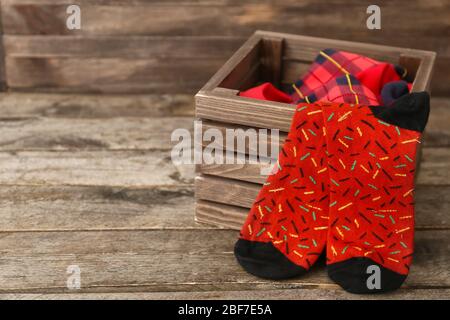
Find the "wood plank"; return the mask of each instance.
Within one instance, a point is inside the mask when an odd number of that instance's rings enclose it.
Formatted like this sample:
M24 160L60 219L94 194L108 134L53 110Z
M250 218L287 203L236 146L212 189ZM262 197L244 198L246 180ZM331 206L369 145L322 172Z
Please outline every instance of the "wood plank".
M192 186L181 186L173 185L142 188L128 187L110 187L106 186L90 187L66 186L8 186L0 185L0 196L2 200L0 204L0 232L48 231L103 230L116 230L120 229L137 230L162 229L194 229L211 228L204 225L196 224L193 215L194 207L193 190Z
M242 150L245 150L245 154L249 154L258 155L258 150L266 148L267 152L266 156L276 160L279 154L271 154L271 148L279 148L284 142L287 136L285 133L281 133L277 136L272 136L271 131L263 132L265 131L259 132L257 128L252 128L229 124L224 124L211 121L202 121L202 131L206 132L209 130L214 130L221 135L223 139L218 139L214 141L214 145L219 147L226 151L227 143L231 143L232 140L235 150L230 151L238 151L238 145L240 142L243 146ZM203 146L206 147L212 142L203 139ZM232 129L231 134L227 134L227 130L229 130ZM240 153L243 155L244 151Z
M171 135L174 130L181 128L192 130L193 122L191 117L151 118L131 118L85 119L47 118L35 117L33 118L7 118L0 121L0 151L23 150L117 150L129 149L150 150L169 150L175 145L171 141Z
M137 59L112 58L23 58L6 57L6 72L8 76L7 85L14 90L21 91L60 92L107 93L190 93L197 92L204 83L224 62L224 58L202 59L193 58L187 59L166 59L162 60L157 58Z
M0 106L1 114L0 119L11 118L32 117L36 117L76 119L104 119L118 117L136 117L140 118L149 117L174 117L193 116L194 112L194 99L192 95L182 94L141 94L135 95L129 94L125 95L115 94L108 95L84 94L71 94L19 93L8 92L0 95Z
M415 92L426 91L430 92L430 88L436 57L436 53L431 53L423 57L420 57L421 62L417 69L418 70L408 69L414 72L416 76L413 81L411 91ZM405 57L402 55L400 58L400 64ZM413 66L410 67L414 68ZM409 62L407 65L408 66Z
M0 7L0 92L6 90L6 82L5 63L5 56L3 31L2 14L2 10Z
M271 128L278 129L285 132L289 131L291 120L295 111L295 106L288 104L269 101L264 101L242 97L235 97L213 96L202 93L198 93L195 98L195 107L196 117L204 119L260 128ZM264 117L260 116L264 113Z
M215 82L214 78L220 79L217 86L229 89L241 90L248 77L252 77L252 74L259 75L260 60L262 45L257 36L252 36L232 56L208 82L202 89L208 88L212 88L212 83Z
M223 34L232 35L245 32L249 33L256 29L272 26L272 30L283 32L302 29L307 34L313 32L317 33L327 31L337 35L347 35L369 36L393 40L397 34L399 39L404 36L409 39L430 34L426 30L433 30L438 34L444 35L447 30L446 18L450 9L446 2L428 6L419 1L403 1L394 5L388 1L383 1L383 28L375 34L360 25L365 25L367 5L356 1L347 2L344 12L340 2L318 1L273 3L269 1L254 2L243 4L237 1L226 1L202 3L175 1L171 3L156 2L150 5L142 1L124 7L124 2L92 2L83 4L83 27L74 34L175 34L180 35L205 34ZM23 2L8 1L3 4L4 28L6 34L73 34L65 25L66 14L65 9L70 1L46 3L29 1ZM319 13L322 17L320 26L313 22ZM402 6L405 15L398 16L398 6ZM395 27L397 31L394 35L390 31ZM303 19L297 20L300 11ZM334 28L341 23L343 28ZM38 23L43 20L47 20L45 24ZM420 23L411 23L411 21L420 21Z
M206 198L200 193L197 198L197 189L196 192L196 196L195 217L195 221L208 226L213 226L218 228L222 228L234 230L240 230L248 214L248 209L243 208L234 206L217 203L209 202L211 201L199 200L202 198Z
M172 37L160 36L97 36L93 36L29 35L4 35L4 42L5 52L8 57L25 58L53 58L57 57L80 58L116 58L139 59L157 58L162 59L191 59L195 57L199 59L225 59L233 54L241 44L245 41L245 37L215 36L176 36Z
M423 154L420 169L416 183L418 184L441 185L448 185L450 180L450 172L448 169L448 162L450 158L450 148L427 148L423 148ZM235 164L231 165L221 164L215 164L209 165L203 164L201 167L201 173L217 176L261 184L265 182L266 178L260 174L262 167L267 167L267 165L259 164Z
M275 38L271 39L267 38L263 40L262 60L263 68L263 79L272 83L277 87L281 86L280 85L280 80L282 76L281 71L282 73L283 61L282 62L284 42L282 38Z
M117 58L140 59L150 58L167 59L216 59L226 61L245 39L244 37L216 36L178 36L172 37L154 36L67 36L53 35L49 36L35 35L31 36L25 35L4 35L4 43L6 55L11 58L100 58ZM294 57L299 55L305 51L309 52L311 59L317 54L317 49L301 48L301 51L286 45L287 57L283 66L283 83L290 84L299 78L309 66L309 61L298 62ZM446 68L450 59L441 53L439 58L440 68L436 73L438 78L434 83L439 85L442 67ZM437 91L442 94L442 89ZM445 77L444 71L441 76ZM380 59L385 57L377 57Z
M56 186L61 185L133 187L155 187L192 185L194 176L194 170L193 165L174 165L170 160L170 153L161 151L81 151L75 152L53 151L43 151L39 152L0 152L0 184L7 185L37 185Z
M253 60L252 57L257 51L257 49L262 38L253 33L237 50L214 74L206 83L199 92L215 90L219 89L218 86L223 83L227 76L231 76L233 74L233 70L237 68L239 65L243 65L246 60L250 62ZM240 85L242 85L250 79L259 74L258 64L248 71L251 73L246 77L249 79L242 79Z
M431 90L434 95L450 96L448 86L450 79L450 58L437 58L434 68L434 72L431 84Z
M403 288L391 293L385 293L381 295L360 295L350 294L340 289L329 288L323 289L309 289L303 288L301 289L265 290L221 291L191 292L135 292L105 293L89 293L23 294L0 294L0 299L5 300L113 300L205 300L209 299L232 300L333 300L428 300L450 299L450 289L411 289Z
M198 221L218 223L216 225L225 226L239 231L248 213L248 211L257 197L260 190L261 186L256 184L207 176L200 176L195 178L195 189L196 199L207 200L197 203L196 214ZM450 200L446 199L446 195L450 193L450 186L439 186L417 185L415 191L415 205L416 228L421 229L435 229L439 228L450 229L450 218L448 215L450 208Z
M79 292L138 292L185 291L217 291L315 288L319 285L323 288L338 289L336 285L327 277L323 260L307 274L300 278L278 282L258 279L248 274L238 266L233 255L233 245L237 237L237 231L219 230L158 230L152 231L54 232L24 232L1 233L0 249L2 254L0 273L1 284L0 293L46 293L69 292L66 288L67 275L66 270L69 265L78 265L81 270L81 288ZM448 289L450 285L450 272L448 268L450 256L450 231L417 231L415 245L416 251L415 260L404 288L417 288Z
M435 97L431 99L431 107L428 124L425 130L424 144L428 146L436 146L441 147L450 146L450 99L441 97Z

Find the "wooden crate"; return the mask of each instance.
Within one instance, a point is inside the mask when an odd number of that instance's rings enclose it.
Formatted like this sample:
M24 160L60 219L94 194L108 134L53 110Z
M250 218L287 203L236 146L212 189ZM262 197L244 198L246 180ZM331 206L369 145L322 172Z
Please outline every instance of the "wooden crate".
M378 60L398 64L406 68L410 77L413 81L412 91L429 91L435 56L434 52L377 45L261 31L257 31L250 37L196 95L196 118L202 120L204 128L216 128L223 132L228 128L256 128L279 129L281 146L289 127L296 106L289 104L251 99L238 96L238 92L254 86L262 82L268 81L284 90L297 80L300 75L306 72L319 51L325 48L333 48L362 54ZM207 165L197 165L197 174L195 183L196 193L196 221L226 228L239 229L243 222L266 177L260 175L261 164ZM250 151L247 147L246 152Z

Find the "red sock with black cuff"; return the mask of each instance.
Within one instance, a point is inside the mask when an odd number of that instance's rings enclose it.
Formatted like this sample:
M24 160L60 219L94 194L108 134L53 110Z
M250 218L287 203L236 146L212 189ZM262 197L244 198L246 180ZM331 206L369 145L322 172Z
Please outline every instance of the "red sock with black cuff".
M399 288L406 278L411 264L413 252L414 218L414 204L413 195L417 145L427 121L429 112L429 97L426 92L404 95L388 107L373 107L343 104L336 107L323 109L324 123L327 133L328 164L330 180L330 192L329 225L327 243L327 267L330 278L346 290L353 293L366 293L385 292ZM377 278L371 277L374 272L378 273Z
M292 122L290 131L279 155L277 172L269 176L256 199L244 224L240 233L240 237L235 246L235 255L238 261L245 270L252 274L263 278L274 279L285 279L303 274L313 265L323 251L326 242L328 219L329 193L329 183L325 139L323 125L322 109L320 105L306 104L299 104L297 108Z

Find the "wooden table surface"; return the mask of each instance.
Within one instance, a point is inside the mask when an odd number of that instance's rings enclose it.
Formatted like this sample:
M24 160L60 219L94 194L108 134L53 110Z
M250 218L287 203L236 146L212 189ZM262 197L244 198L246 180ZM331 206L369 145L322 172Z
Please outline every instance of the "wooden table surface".
M410 276L400 290L390 294L371 296L348 295L327 278L323 262L303 278L278 282L261 280L246 273L236 263L232 252L237 232L194 223L193 166L174 166L170 160L170 135L173 129L181 127L192 128L193 98L188 95L141 95L113 96L8 93L0 95L0 254L0 299L17 298L49 299L72 298L110 298L181 299L185 298L264 299L361 299L450 298L450 98L433 98L431 116L424 145L423 164L418 188L416 214L431 218L420 220L416 234L416 253ZM69 265L78 265L81 271L81 289L69 290L66 285Z

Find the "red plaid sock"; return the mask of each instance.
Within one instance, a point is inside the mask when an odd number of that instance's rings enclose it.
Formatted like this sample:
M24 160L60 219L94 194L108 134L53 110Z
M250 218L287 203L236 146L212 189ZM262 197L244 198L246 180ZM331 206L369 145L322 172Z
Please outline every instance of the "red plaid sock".
M304 101L311 103L318 101L347 103L373 105L379 105L377 97L367 88L360 83L358 79L351 75L345 75L328 81L325 85L317 89L314 94L305 97Z
M324 109L323 113L327 135L328 164L330 179L330 221L327 243L327 260L329 276L347 291L357 293L386 292L400 287L408 273L413 254L414 210L413 196L416 147L428 118L429 108L429 97L426 92L405 95L389 107L354 106L345 104ZM379 282L368 284L369 278L375 268L379 274Z
M364 88L359 90L364 91L367 97L369 90L372 96L378 97L383 86L387 82L399 80L400 78L399 74L406 75L405 69L395 65L383 63L367 57L343 51L338 51L331 49L325 49L319 53L305 76L300 80L295 83L290 93L293 101L296 102L330 101L328 92L339 89L332 89L337 86L342 91L344 86L348 86L351 92L352 83L348 80L337 83L336 79L349 75L355 77L357 81L352 80L354 86L358 85ZM340 95L334 102L355 103L354 96L348 95ZM375 105L378 105L378 98L376 98Z

